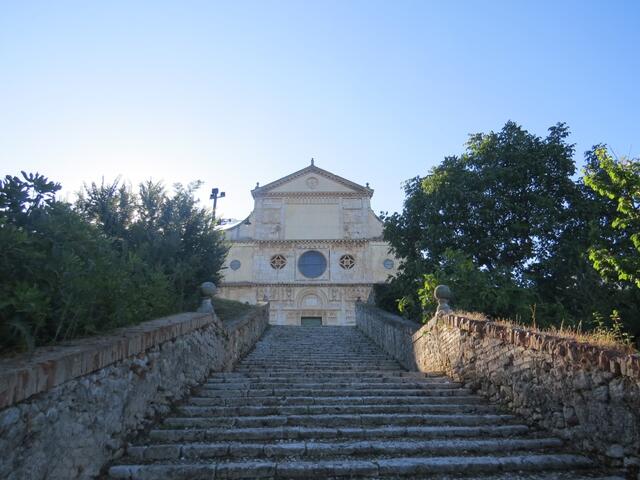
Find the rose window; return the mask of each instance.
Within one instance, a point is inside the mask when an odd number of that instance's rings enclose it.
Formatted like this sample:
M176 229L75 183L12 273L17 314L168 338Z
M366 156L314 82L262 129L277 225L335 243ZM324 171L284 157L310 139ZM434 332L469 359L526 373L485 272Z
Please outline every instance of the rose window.
M270 263L271 267L277 270L279 270L285 267L287 262L286 258L282 255L278 254L271 257Z
M321 276L325 273L327 266L327 261L323 254L314 250L305 252L298 258L298 268L303 275L308 278L317 278Z
M353 268L355 264L355 260L353 256L349 254L345 254L347 255L342 255L339 260L339 265L344 269L351 269Z

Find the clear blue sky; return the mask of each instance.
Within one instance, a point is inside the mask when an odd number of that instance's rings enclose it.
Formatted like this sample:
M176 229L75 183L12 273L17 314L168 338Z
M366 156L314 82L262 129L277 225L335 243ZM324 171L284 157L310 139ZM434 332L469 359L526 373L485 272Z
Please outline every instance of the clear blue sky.
M569 123L581 164L583 151L598 142L607 142L618 155L640 155L640 1L346 1L135 1L0 1L0 174L15 174L21 170L38 171L62 183L67 193L77 191L83 182L120 175L134 182L150 177L170 183L202 178L207 192L215 185L228 193L218 206L225 216L242 217L252 210L250 189L307 166L313 156L317 165L375 189L373 210L400 210L403 198L402 181L426 172L446 155L461 153L469 133L500 129L510 118L539 135L559 120Z

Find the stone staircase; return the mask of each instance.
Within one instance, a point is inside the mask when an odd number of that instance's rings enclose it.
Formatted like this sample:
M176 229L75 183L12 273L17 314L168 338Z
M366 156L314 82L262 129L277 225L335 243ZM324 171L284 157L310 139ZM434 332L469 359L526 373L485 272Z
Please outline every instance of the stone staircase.
M615 478L597 470L595 464L583 455L567 452L561 440L531 429L519 419L500 410L462 386L441 375L408 372L388 357L353 327L295 327L271 326L253 350L232 373L216 373L195 390L189 399L127 450L126 456L109 469L110 478L122 479L332 478L405 478L547 479Z

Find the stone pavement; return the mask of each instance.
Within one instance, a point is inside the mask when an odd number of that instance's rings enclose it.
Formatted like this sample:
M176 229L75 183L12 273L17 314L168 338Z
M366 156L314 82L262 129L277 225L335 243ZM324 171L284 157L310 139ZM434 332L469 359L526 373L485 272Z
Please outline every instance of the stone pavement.
M517 417L501 411L464 387L441 375L408 372L387 356L353 327L305 327L271 326L250 354L242 360L233 373L215 373L157 426L129 447L125 457L109 468L110 478L120 479L327 478L435 478L443 480L456 478L534 480L619 479L598 469L594 462L581 454L569 451L561 440L530 428Z

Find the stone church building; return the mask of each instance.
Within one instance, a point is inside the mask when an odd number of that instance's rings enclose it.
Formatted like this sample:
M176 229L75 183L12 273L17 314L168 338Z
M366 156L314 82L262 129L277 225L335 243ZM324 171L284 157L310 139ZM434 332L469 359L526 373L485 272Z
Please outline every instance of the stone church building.
M220 286L219 297L252 303L270 301L270 323L284 325L355 325L355 302L359 299L366 301L371 297L373 284L383 282L391 275L395 274L398 262L389 252L388 244L382 240L382 223L369 206L374 191L368 186L362 186L315 166L312 161L310 166L261 187L257 186L252 192L255 202L253 212L243 221L223 229L231 245L225 264L223 281Z

